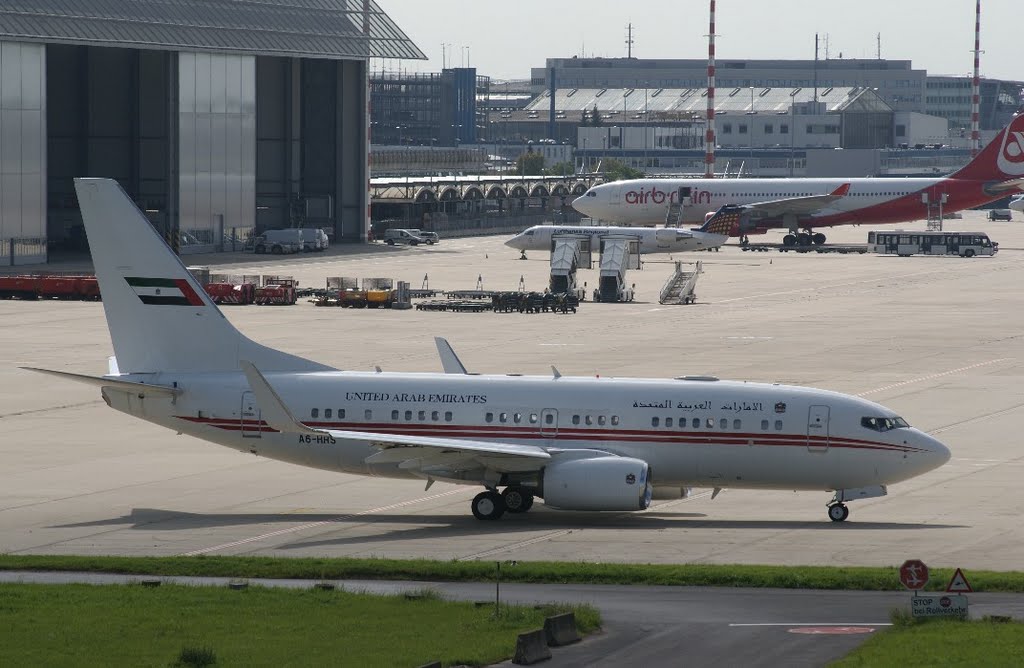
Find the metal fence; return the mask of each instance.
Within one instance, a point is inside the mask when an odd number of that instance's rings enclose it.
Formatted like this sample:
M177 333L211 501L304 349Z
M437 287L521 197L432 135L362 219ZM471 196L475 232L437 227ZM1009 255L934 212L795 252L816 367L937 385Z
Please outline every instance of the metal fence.
M0 266L13 266L45 263L47 259L47 238L13 238L0 241Z

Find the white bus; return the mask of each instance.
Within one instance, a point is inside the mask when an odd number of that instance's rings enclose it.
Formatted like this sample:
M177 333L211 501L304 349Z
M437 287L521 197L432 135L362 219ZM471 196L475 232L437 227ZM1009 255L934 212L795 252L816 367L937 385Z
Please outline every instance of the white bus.
M998 243L992 242L985 233L953 231L898 231L870 231L868 237L868 245L873 247L874 252L881 254L895 254L903 257L917 254L930 255L958 255L962 257L971 257L984 255L991 256L998 251Z

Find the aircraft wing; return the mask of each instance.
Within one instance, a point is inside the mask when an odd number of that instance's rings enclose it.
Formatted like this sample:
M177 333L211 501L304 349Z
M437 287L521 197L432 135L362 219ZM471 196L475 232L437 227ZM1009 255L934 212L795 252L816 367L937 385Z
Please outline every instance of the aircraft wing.
M794 214L798 216L805 216L814 214L829 204L845 196L850 188L850 184L846 183L827 195L815 195L774 200L741 205L744 213L754 218L777 218L787 214Z
M535 446L437 437L338 430L325 430L308 427L297 420L264 376L251 362L242 361L241 365L259 405L262 416L272 428L282 432L365 442L382 450L367 459L368 463L399 463L401 467L426 472L433 468L449 468L477 463L500 472L538 470L552 457L545 449Z
M986 184L985 189L987 192L996 193L1005 193L1011 191L1020 190L1024 189L1024 178L1023 178L1002 181L995 183Z

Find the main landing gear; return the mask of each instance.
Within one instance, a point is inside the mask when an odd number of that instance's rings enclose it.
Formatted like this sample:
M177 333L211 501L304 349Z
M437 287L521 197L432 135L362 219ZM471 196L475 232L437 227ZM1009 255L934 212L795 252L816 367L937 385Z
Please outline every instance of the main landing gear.
M805 247L813 245L823 245L826 241L826 236L822 233L813 233L809 230L800 234L789 233L783 239L783 245L787 247L795 247L793 246Z
M849 517L849 509L845 504L838 502L833 502L828 507L828 514L830 519L834 522L843 522Z
M473 500L471 506L473 515L480 520L498 520L505 512L516 513L525 513L533 506L534 496L527 489L517 486L509 486L500 494L492 489L479 493Z

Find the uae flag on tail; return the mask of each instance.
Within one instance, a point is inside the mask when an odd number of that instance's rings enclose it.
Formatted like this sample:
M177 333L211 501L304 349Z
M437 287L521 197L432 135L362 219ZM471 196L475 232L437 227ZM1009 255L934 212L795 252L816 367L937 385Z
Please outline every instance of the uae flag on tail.
M148 278L144 277L124 277L127 283L144 304L155 305L204 306L202 300L185 279Z

